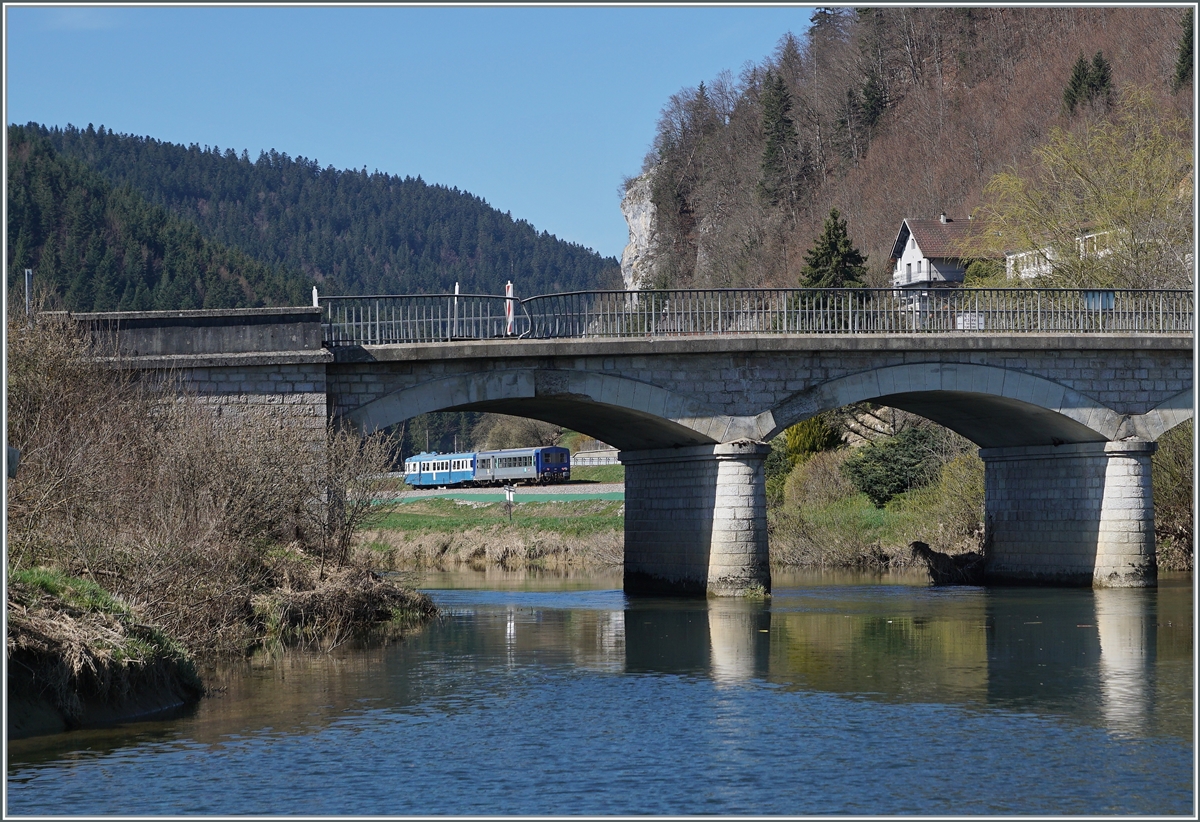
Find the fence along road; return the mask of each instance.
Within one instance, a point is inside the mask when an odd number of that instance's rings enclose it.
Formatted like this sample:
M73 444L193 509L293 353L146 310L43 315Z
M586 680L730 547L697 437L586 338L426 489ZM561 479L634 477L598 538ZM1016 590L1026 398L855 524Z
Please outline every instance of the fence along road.
M1192 332L1194 321L1194 295L1188 290L1063 289L962 289L912 291L892 289L739 289L570 292L522 299L477 294L340 297L319 297L324 340L330 346L441 342L454 340L612 338L750 334L1019 334L1060 333L1175 334ZM505 310L513 306L511 326Z

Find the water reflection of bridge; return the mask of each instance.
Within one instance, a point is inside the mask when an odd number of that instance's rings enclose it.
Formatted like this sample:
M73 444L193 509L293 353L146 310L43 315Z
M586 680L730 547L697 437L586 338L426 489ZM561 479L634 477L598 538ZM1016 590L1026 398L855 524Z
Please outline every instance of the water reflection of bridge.
M565 661L597 672L705 677L725 686L764 680L786 688L904 703L989 706L1068 716L1122 733L1138 734L1176 725L1171 734L1187 734L1191 716L1165 716L1156 709L1156 682L1163 664L1185 677L1191 669L1190 640L1192 619L1191 588L1070 590L1023 588L922 589L902 586L889 593L872 586L857 593L845 586L781 589L770 604L727 598L705 601L645 598L629 599L624 609L527 612L506 622L502 641L516 662L559 652Z

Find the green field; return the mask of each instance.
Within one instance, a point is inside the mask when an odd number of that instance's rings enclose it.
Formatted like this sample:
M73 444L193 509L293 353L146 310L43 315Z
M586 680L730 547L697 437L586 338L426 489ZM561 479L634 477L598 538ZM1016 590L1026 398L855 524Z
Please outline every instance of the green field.
M557 502L519 502L513 506L511 526L503 502L462 501L431 497L408 502L384 518L375 528L413 533L455 533L473 529L497 526L525 531L549 532L569 536L583 536L606 531L624 531L624 518L620 514L624 504L621 500L594 499Z
M622 464L613 465L571 466L571 479L577 481L608 483L622 483L625 479L625 470Z

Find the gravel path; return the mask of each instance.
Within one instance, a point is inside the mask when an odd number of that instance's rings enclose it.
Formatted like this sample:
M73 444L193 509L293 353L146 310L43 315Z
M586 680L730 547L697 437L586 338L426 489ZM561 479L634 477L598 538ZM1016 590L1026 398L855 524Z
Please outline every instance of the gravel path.
M556 485L516 485L516 496L518 500L524 495L537 495L541 497L562 495L571 498L582 496L598 496L606 494L624 493L624 483L571 483ZM449 488L412 490L405 492L404 499L408 500L426 497L444 497L465 498L478 495L503 493L503 487L471 487L467 488Z

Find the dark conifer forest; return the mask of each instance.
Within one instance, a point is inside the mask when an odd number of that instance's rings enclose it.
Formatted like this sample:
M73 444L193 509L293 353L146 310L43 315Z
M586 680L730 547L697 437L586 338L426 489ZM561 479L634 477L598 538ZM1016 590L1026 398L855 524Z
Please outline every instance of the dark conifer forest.
M174 144L95 128L51 127L32 124L9 127L8 234L10 288L21 280L24 268L35 268L37 281L71 310L206 308L307 303L312 284L327 294L436 293L452 290L456 281L466 293L503 293L505 281L514 280L519 296L619 285L618 261L540 231L468 193L417 178L320 167L316 161L271 151L252 161L246 151Z
M241 251L207 239L196 225L149 203L127 185L116 187L78 160L58 153L38 130L12 126L8 132L8 282L10 290L23 282L23 270L34 269L37 290L48 298L49 306L81 311L223 308L307 303L311 284L302 275L281 265L260 262Z

